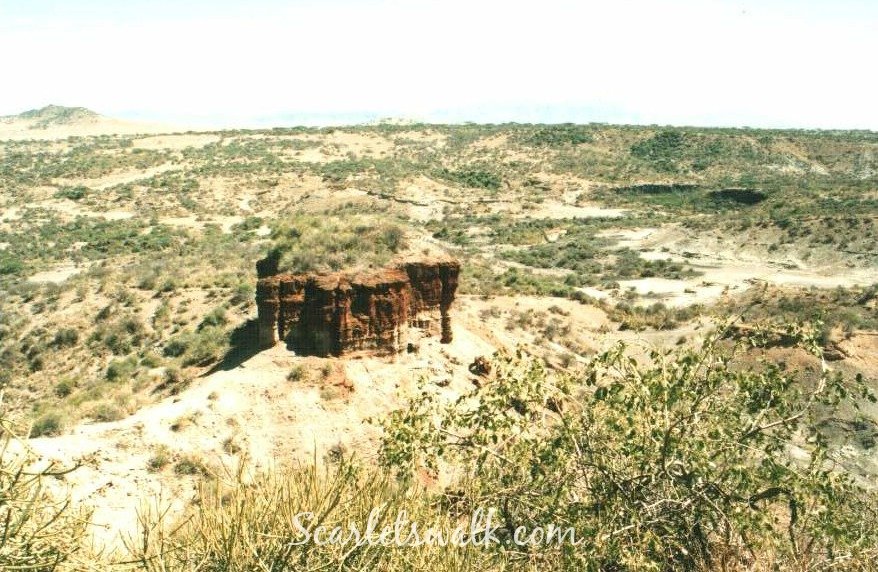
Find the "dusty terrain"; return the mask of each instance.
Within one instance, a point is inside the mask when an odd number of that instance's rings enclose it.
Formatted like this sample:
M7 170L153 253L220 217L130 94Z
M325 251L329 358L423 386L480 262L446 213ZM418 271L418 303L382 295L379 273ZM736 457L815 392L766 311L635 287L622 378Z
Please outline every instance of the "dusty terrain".
M640 350L696 342L744 294L764 291L784 310L781 320L814 318L812 302L788 303L787 296L825 296L830 336L844 354L832 367L864 375L876 388L876 306L867 288L878 281L875 178L862 163L878 142L863 135L855 158L832 152L834 140L861 136L767 132L759 140L733 132L695 132L685 147L634 152L657 138L652 128L588 128L589 142L557 140L558 134L533 127L414 125L196 133L160 126L126 124L84 112L53 109L32 116L0 119L0 268L2 365L7 405L24 427L33 424L31 446L47 459L83 465L57 484L96 507L94 535L111 548L136 529L136 507L146 502L184 508L206 475L223 475L244 461L252 470L284 462L330 462L340 454L372 459L380 429L371 421L399 405L422 384L450 399L474 383L468 367L475 357L518 346L558 368L570 368L621 340ZM337 270L352 261L371 264L398 252L442 251L461 259L464 275L452 312L454 342L444 346L434 338L416 339L418 351L385 358L328 359L296 356L282 345L233 361L223 358L238 348L234 333L254 317L255 263L274 243L292 243L292 263L308 269ZM755 206L711 202L710 190L747 184L767 190L771 198ZM872 453L861 448L850 454L866 479L878 472ZM722 158L701 158L699 145L711 137L727 146ZM696 199L672 187L677 183L700 185ZM785 167L792 160L812 166L791 175ZM635 185L658 184L646 193Z
M44 114L37 116L14 116L0 117L0 140L20 141L25 140L39 140L50 141L67 139L71 137L83 137L109 135L137 135L155 133L166 133L179 130L168 125L153 123L118 120L101 116L84 109L74 109L72 113L67 113L71 108L51 106L42 110ZM163 147L170 146L177 139L171 135L159 144ZM146 140L143 144L148 146L156 143Z

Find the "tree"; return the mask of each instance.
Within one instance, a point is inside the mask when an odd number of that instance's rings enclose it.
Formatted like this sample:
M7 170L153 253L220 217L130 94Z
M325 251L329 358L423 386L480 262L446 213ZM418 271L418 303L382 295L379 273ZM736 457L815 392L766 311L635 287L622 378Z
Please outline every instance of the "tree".
M443 404L426 390L407 407L388 416L382 451L383 463L407 476L414 467L455 467L461 475L458 496L465 507L495 508L506 535L498 548L540 569L622 570L740 570L758 568L812 570L844 565L845 569L868 569L878 550L875 496L855 485L846 474L835 469L816 419L844 401L872 397L861 385L852 385L824 369L817 380L805 381L767 361L750 362L744 344L724 341L721 332L710 336L700 348L651 353L648 363L638 363L622 344L590 361L581 377L553 373L523 353L495 355L492 379L451 405ZM518 547L512 533L518 528L534 529L547 523L575 529L577 544ZM793 331L805 348L819 353L812 329Z

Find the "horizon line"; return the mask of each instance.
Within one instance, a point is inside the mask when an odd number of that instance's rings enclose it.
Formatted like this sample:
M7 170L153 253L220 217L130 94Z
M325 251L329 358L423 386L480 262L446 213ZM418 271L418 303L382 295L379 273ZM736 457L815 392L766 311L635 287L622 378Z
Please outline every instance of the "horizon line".
M507 113L508 117L478 117L479 113L468 113L464 110L436 110L422 114L395 113L387 111L329 111L307 112L285 111L265 115L219 114L166 113L141 110L120 110L105 112L85 105L66 105L49 103L0 117L8 119L48 108L82 109L96 114L103 119L156 124L187 131L269 130L274 129L347 127L369 126L385 124L402 126L431 125L441 126L472 125L492 126L507 125L566 125L693 129L832 132L855 132L878 133L878 128L842 126L816 126L721 122L662 122L622 118L585 118L565 117L565 110L576 116L575 107L553 106L537 106L542 110L552 110L538 115L556 115L552 117L539 118L515 117L517 113ZM533 115L536 106L512 106Z

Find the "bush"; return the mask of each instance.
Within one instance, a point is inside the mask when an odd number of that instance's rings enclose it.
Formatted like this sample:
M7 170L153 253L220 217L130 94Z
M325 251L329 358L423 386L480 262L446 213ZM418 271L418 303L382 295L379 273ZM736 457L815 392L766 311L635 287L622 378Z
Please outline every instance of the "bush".
M628 356L622 345L591 360L581 378L566 374L550 375L541 363L519 356L496 355L493 379L451 405L441 406L428 391L388 418L381 453L384 465L407 476L415 468L434 470L448 463L461 473L468 488L461 491L460 504L477 507L496 507L498 521L531 529L542 523L560 523L573 528L580 543L575 551L558 545L529 547L528 561L535 569L632 570L799 569L803 561L813 570L841 564L848 570L869 570L878 546L878 497L835 469L824 437L817 432L819 417L829 415L843 399L846 407L869 395L861 383L849 384L826 372L809 384L768 362L750 366L735 361L741 354L722 345L715 334L700 348L654 353L644 366ZM816 352L813 332L799 331L805 347ZM794 442L800 453L789 454Z
M79 339L79 335L77 330L72 328L63 328L54 334L53 345L57 347L57 348L72 347L76 345Z
M76 386L75 382L68 379L63 379L55 386L54 391L55 395L60 398L63 398L68 396L72 393Z
M225 325L228 321L226 315L226 311L224 307L218 307L214 309L203 318L198 327L198 331L208 327L213 327Z
M147 338L145 326L136 316L127 316L118 319L109 324L102 325L91 335L90 340L100 342L115 355L125 355L142 346Z
M131 378L137 369L136 359L128 358L123 360L115 359L111 361L106 370L106 379L113 382L122 381L126 381Z
M89 191L87 187L79 185L74 187L64 187L54 194L56 198L64 198L75 201L78 201L86 197Z
M166 446L163 445L158 447L148 461L147 468L149 472L157 472L161 470L171 462L171 456L169 451Z
M264 220L260 217L251 215L247 217L240 223L236 224L232 226L232 230L240 232L246 232L255 230L262 226Z
M111 422L119 420L125 417L125 412L118 406L109 402L102 402L92 407L88 414L89 417L98 422Z
M62 419L57 413L47 413L38 418L34 423L31 429L30 436L32 438L47 436L52 436L60 434L63 426Z
M148 351L142 356L140 360L140 364L144 367L149 368L154 368L159 367L162 363L162 358L153 351Z
M279 270L294 272L335 271L357 267L382 266L406 246L404 230L398 224L361 215L345 216L326 216L298 215L279 224L273 233L274 244L272 251L279 259ZM252 291L246 294L248 299L252 296Z
M540 127L521 137L521 142L527 145L553 147L568 145L577 145L591 142L593 138L589 127L570 124L561 124L559 125L549 125Z
M190 343L190 337L185 335L181 335L170 339L164 347L163 352L166 357L181 357L187 350Z
M234 289L230 302L234 306L240 305L252 301L254 296L255 287L247 283L239 283Z
M229 333L217 326L205 325L194 332L188 332L180 334L169 340L165 346L163 352L166 357L180 357L184 366L196 365L202 366L219 359L228 348L229 344Z
M191 456L186 456L177 462L174 468L175 475L196 475L205 476L209 475L209 471L205 464L198 458Z
M456 170L451 170L444 168L436 173L441 178L471 188L491 190L498 190L503 182L500 176L493 172L484 169L474 168L467 168Z
M228 348L228 334L218 327L209 326L192 335L183 360L183 365L188 366L192 365L203 366L219 359Z
M701 313L702 307L698 305L689 306L678 308L669 308L660 303L655 303L648 307L634 306L624 302L620 302L613 306L603 306L610 320L619 323L619 330L625 330L642 331L648 328L659 330L670 330L676 328L679 324L693 319Z
M292 382L296 382L304 380L307 374L305 368L301 365L295 365L287 375L287 380Z
M654 160L666 160L676 158L685 145L686 139L683 133L675 130L664 130L647 139L638 142L631 146L631 154L640 158Z
M380 240L391 252L396 253L405 245L405 233L398 225L386 225L381 229Z
M17 258L4 253L3 251L0 251L0 275L12 275L20 273L24 268L23 262Z

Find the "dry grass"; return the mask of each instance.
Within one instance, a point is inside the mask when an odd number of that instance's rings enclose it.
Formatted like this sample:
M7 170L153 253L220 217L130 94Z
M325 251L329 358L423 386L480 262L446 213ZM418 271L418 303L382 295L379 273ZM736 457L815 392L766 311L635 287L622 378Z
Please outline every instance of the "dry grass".
M281 469L250 479L241 470L231 477L229 482L215 481L202 485L196 506L181 520L170 522L156 509L144 511L141 516L141 534L128 540L128 547L138 568L150 572L179 572L197 570L232 572L255 570L289 571L298 570L377 570L382 571L425 570L448 571L505 569L505 559L492 551L474 547L442 547L438 546L404 547L382 546L375 537L372 544L355 546L355 542L318 545L313 542L301 543L305 538L300 525L313 532L319 524L329 531L340 526L346 537L352 523L365 533L372 509L382 507L375 522L376 536L387 526L393 527L397 515L406 510L410 522L437 526L450 531L460 522L448 512L434 506L424 492L416 488L401 488L384 474L361 472L343 461L339 466L325 470L309 467ZM313 519L301 515L306 512L313 513Z
M82 548L81 541L89 515L87 510L81 507L71 508L68 501L56 497L46 490L46 479L60 478L75 467L61 467L53 464L34 467L33 463L37 461L24 442L18 438L15 429L4 415L2 397L0 392L0 570L21 570L46 571L75 562Z

